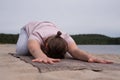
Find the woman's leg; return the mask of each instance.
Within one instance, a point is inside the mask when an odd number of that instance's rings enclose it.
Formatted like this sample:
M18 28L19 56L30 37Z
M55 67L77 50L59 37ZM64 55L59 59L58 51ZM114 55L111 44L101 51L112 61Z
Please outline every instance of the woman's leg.
M26 55L28 52L27 44L28 40L28 36L25 30L23 29L25 28L21 28L21 32L20 32L19 36L16 47L16 54L22 55Z

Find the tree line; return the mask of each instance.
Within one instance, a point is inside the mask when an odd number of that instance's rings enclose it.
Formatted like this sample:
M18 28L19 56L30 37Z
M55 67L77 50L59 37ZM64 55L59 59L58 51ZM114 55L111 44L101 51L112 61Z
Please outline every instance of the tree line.
M120 44L120 37L114 38L103 35L97 34L80 34L78 35L71 35L73 39L74 39L77 44L102 44L100 45L105 44L117 44L115 45Z
M18 39L19 34L0 34L0 43L2 44L7 43L12 44L16 44L16 43Z
M120 43L120 37L115 38L106 36L105 35L95 34L77 34L75 35L71 35L71 36L75 41L77 44L114 44L119 45ZM16 44L19 36L19 34L0 34L0 43L3 44L5 43L10 44Z

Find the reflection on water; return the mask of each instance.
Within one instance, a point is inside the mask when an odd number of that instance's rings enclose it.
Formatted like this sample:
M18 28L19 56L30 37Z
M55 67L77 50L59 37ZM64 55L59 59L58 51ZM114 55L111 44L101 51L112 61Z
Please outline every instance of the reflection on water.
M115 53L120 54L120 45L78 45L79 48L88 52L93 53L111 53L109 54L113 53L117 54Z

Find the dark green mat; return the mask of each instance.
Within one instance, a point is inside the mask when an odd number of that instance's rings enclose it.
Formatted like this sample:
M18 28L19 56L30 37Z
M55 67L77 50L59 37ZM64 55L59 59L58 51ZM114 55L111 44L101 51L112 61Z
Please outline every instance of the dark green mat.
M42 72L58 71L65 70L80 70L87 69L92 70L98 72L104 70L120 70L120 64L115 63L113 64L108 64L94 63L83 62L83 61L72 59L74 58L69 58L63 59L59 62L54 64L46 64L42 63L32 62L33 57L31 56L25 56L17 55L13 53L8 53L11 54L13 56L17 58L19 58L27 63L29 63L35 67L38 68L39 71Z

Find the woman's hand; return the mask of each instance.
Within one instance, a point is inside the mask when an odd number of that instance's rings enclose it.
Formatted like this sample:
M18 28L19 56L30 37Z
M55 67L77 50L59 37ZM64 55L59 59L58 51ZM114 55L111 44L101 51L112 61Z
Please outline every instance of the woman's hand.
M94 63L98 63L109 64L114 63L112 61L108 60L101 59L99 58L91 57L93 58L89 58L88 61L89 62Z
M41 58L37 58L32 60L33 62L37 62L49 64L54 64L52 63L58 62L61 60L59 59L55 59L47 57L39 57Z
M47 63L52 64L56 62L59 62L61 60L59 59L55 59L47 57L43 51L42 52L41 47L38 41L36 40L29 40L28 43L28 48L30 52L33 56L35 59L31 60L34 62Z

